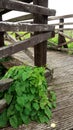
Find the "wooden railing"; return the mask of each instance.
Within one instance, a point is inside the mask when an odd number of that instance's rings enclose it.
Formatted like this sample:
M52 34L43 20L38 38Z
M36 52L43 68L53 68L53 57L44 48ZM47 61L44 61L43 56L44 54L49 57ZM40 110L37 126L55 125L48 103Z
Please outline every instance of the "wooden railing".
M55 33L58 34L58 46L56 47L60 47L65 46L63 47L67 48L69 43L73 42L73 38L67 35L64 31L67 30L73 30L72 26L70 29L70 27L66 27L63 25L73 25L73 22L64 22L64 18L65 19L73 18L73 14L58 16L52 16L50 15L55 15L55 11L53 10L51 10L47 8L35 5L31 5L24 2L23 4L23 2L13 1L9 1L9 2L4 1L4 3L6 2L6 4L3 4L2 1L2 0L0 2L0 6L5 8L5 10L2 9L1 14L3 13L3 14L13 9L17 11L19 6L23 9L19 9L21 11L32 12L32 14L29 14L21 16L6 20L7 21L0 22L0 28L1 38L0 38L2 42L1 42L3 46L4 42L2 34L3 35L4 35L4 31L20 31L35 32L44 32L45 34L46 30L48 33L48 31L53 32L55 26ZM42 20L39 24L37 20L34 24L34 18L33 11L37 16L37 13L40 12L40 15L45 14L45 12L47 12L46 14L46 18L48 15L48 22L51 21L49 22L56 20L59 22L55 22L51 24L51 23L46 24L42 24ZM69 40L67 43L66 40L66 36ZM26 7L24 11L24 9L25 5ZM48 37L49 39L52 35ZM38 10L40 11L37 12L37 10ZM17 4L17 8L16 6ZM33 9L34 7L34 11ZM36 59L37 61L37 58Z
M49 25L53 26L51 25L55 26L55 33L58 34L58 46L56 46L56 48L64 46L64 48L68 48L68 43L69 45L72 41L73 43L73 38L69 36L65 33L66 29L68 31L72 31L73 29L72 24L73 26L73 22L72 21L70 22L64 22L64 18L65 19L73 18L73 14L68 14L70 15L55 16L48 17L48 21L54 21L55 20L59 22L55 22ZM70 39L68 40L70 41L66 42L66 38ZM71 28L70 26L71 24ZM66 26L67 25L69 26Z
M51 37L52 37L52 33L54 30L54 26L51 26L47 24L47 17L50 16L55 15L56 11L52 9L48 9L48 0L42 1L43 0L37 1L39 0L33 0L33 4L29 4L24 2L13 0L0 0L0 13L1 17L2 17L2 13L3 14L9 11L13 10L17 11L28 12L32 14L28 15L25 15L24 18L26 20L30 19L33 15L33 23L27 24L29 23L20 22L18 21L22 21L21 17L16 18L12 19L7 22L8 21L2 21L2 18L1 18L0 25L0 32L3 34L0 37L1 40L0 43L2 43L0 50L0 58L5 57L9 55L11 55L15 53L23 50L29 47L35 46L34 47L34 62L36 66L45 66L46 64L46 59L47 43L47 39ZM15 44L7 46L4 46L4 44L3 33L8 31L12 31L16 32L21 31L30 32L34 32L34 35L30 38L29 39L17 42L15 42Z

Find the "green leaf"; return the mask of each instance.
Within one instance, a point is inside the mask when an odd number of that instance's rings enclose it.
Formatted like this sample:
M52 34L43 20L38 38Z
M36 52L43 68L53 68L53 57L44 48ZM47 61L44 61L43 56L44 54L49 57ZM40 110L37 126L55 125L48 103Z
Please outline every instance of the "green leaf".
M0 113L0 128L5 127L6 127L8 121L7 114L6 110L5 109L1 115Z
M29 109L30 108L31 110L31 103L29 102L25 104L25 108Z
M48 102L48 105L51 110L52 108L52 104L49 100Z
M11 126L14 128L17 128L18 126L18 120L15 114L14 116L10 117L9 121Z
M31 117L35 117L35 116L37 113L38 112L32 109L31 113Z
M50 119L52 115L51 110L50 111L49 107L46 106L44 112L45 110L45 113L48 117Z
M12 102L13 95L6 93L4 97L6 100L7 104L10 104L11 100Z
M41 100L40 103L40 108L43 109L44 109L46 104L45 101L46 100Z
M56 96L54 92L52 91L50 91L50 95L51 95L53 101L56 101Z
M22 121L23 119L23 123L28 124L30 123L30 119L29 116L27 116L22 113L20 114L21 116Z
M52 105L55 109L56 107L56 102L53 102Z
M23 82L25 83L22 82L21 85L21 89L22 93L25 93L26 89L25 90L27 83Z
M48 123L49 120L47 116L44 115L43 119L44 117L44 123Z
M25 115L31 115L31 108L27 109L29 108L25 108L24 111Z
M9 117L13 115L14 115L15 111L14 105L12 104L8 107L7 112L7 117Z
M40 89L39 94L40 98L42 95L43 97L44 91Z
M29 78L29 73L25 72L23 72L22 75L22 80L24 81Z
M18 97L17 98L17 103L22 107L26 106L25 105L24 99L25 100L23 96L21 97L22 96Z
M38 103L34 102L36 103L33 103L33 107L35 110L39 110L40 107Z
M19 83L15 86L15 90L18 96L21 96L22 94L22 92L20 88L20 83Z
M33 95L36 91L36 90L34 86L29 88L31 89L30 90Z
M45 121L44 116L40 115L39 118L41 123L44 123Z
M16 83L14 81L10 86L9 90L8 88L8 93L11 94L13 94L15 90Z
M30 102L33 101L34 97L34 95L30 94L28 95L28 99Z
M17 111L23 111L23 109L19 104L15 104L15 107Z

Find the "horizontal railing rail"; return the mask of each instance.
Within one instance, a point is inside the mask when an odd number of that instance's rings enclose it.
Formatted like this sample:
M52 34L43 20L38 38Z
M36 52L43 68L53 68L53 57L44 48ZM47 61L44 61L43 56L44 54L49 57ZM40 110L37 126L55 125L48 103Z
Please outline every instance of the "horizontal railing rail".
M54 31L55 27L54 29L54 26L52 26L45 24L32 24L21 22L2 22L1 20L0 25L0 31L16 31L16 32L20 31L31 32L35 32L40 31L38 32L45 31Z
M49 16L54 15L55 15L56 11L52 9L48 9L48 8L42 6L29 4L24 2L17 1L9 0L5 1L7 0L0 0L0 9L4 9L13 10L25 12L33 13L40 14L48 16L49 14Z
M22 41L16 43L5 47L1 47L0 50L0 58L5 57L9 55L11 55L15 53L25 49L29 47L32 47L38 44L44 42L42 41L46 41L49 37L50 38L52 34L50 33L52 32L46 32L48 33L44 33L33 36L30 38L26 40Z

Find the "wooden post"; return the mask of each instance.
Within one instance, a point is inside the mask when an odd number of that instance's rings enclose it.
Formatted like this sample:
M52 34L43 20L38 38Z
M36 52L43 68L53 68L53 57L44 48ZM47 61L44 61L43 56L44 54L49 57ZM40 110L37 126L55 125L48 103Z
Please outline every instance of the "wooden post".
M4 32L0 32L0 47L4 46ZM2 21L2 15L0 15L0 21Z
M34 47L34 62L35 66L46 66L46 62L47 52L47 41L45 41L39 44ZM47 24L47 20L48 22L47 17L48 16L40 15L36 14L36 16L34 13L34 23L43 24ZM47 7L48 7L48 0L33 0L33 4L42 6ZM33 34L35 34L35 35L39 33L40 32L37 32Z
M61 45L61 43L65 43L66 42L65 37L60 34L58 36L58 45ZM62 18L61 17L60 22L59 28L60 32L63 32L64 24L64 18ZM68 48L68 46L66 45L64 45L64 48Z

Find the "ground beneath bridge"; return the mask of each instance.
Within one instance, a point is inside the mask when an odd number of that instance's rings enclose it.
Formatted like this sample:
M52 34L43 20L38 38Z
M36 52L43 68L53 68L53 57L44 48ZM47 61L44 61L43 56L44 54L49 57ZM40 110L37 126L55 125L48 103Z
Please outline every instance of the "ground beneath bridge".
M63 53L52 51L48 51L47 56L47 64L48 68L49 66L54 69L53 79L50 84L49 82L49 87L55 91L57 96L57 108L53 110L53 115L52 119L49 123L48 125L44 124L40 124L34 123L33 122L27 126L23 125L23 126L17 129L18 130L53 130L52 126L51 128L51 123L55 123L56 124L56 128L55 126L54 130L72 130L73 128L73 56ZM33 63L33 61L31 60L25 55L21 52L20 54L16 54L16 57L20 57L20 60L24 62L25 63L29 63L31 66ZM10 128L5 128L2 130L15 130L13 129L9 127Z

